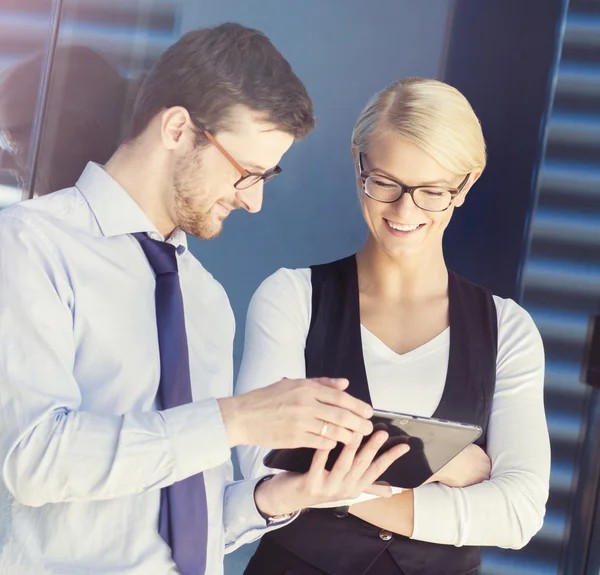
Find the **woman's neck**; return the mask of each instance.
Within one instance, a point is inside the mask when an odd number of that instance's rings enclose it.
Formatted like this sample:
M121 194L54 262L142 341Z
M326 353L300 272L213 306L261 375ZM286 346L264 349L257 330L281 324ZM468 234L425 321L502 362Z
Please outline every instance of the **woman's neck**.
M402 301L438 297L446 294L448 287L448 274L441 246L437 250L423 251L417 254L405 254L393 256L383 251L370 236L366 243L357 255L359 282L361 293L389 301Z

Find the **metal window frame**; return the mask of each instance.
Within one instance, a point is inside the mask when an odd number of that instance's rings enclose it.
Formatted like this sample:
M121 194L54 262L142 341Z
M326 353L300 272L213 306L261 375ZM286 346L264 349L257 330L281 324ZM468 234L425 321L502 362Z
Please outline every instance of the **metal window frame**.
M22 199L29 199L34 197L36 172L44 126L55 54L60 30L60 24L63 4L63 0L52 0L50 29L47 39L38 90L37 102L32 127L29 150L22 194Z

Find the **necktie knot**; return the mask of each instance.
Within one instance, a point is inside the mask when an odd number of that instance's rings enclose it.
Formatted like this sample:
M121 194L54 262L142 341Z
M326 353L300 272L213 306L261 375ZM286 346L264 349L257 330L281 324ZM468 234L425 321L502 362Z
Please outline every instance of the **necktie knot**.
M175 246L166 242L154 240L150 238L144 233L134 233L133 235L139 242L145 254L147 259L157 276L170 273L178 273L178 268L176 253L177 250Z

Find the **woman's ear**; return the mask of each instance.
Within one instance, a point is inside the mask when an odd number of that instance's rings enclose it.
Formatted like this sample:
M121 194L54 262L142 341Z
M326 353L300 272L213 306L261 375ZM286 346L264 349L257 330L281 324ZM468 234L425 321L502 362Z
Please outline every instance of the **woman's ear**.
M470 175L467 183L459 195L455 199L453 203L454 207L457 208L461 207L464 203L466 199L468 193L475 183L480 177L482 175L483 169L479 168L472 171Z
M362 180L360 176L360 169L359 162L358 151L354 145L351 149L355 171L355 174L358 191L359 198L363 197L362 196L362 190L363 184Z

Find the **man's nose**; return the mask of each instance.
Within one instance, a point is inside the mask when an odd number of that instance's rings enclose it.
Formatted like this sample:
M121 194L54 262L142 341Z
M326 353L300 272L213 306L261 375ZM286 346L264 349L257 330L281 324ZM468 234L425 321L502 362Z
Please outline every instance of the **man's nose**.
M247 210L250 213L257 213L261 210L263 201L264 182L261 181L245 190L240 190L237 195L238 199L241 203L243 208Z

